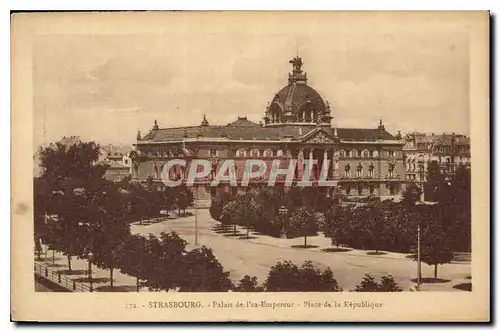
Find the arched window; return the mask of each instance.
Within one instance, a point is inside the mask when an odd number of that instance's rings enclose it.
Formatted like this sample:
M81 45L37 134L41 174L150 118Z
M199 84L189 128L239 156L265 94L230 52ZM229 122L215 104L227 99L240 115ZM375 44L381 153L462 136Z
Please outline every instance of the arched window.
M236 157L241 158L245 157L246 154L244 149L238 149L236 153Z
M260 151L257 149L252 149L251 152L251 157L260 157Z
M342 148L339 152L339 155L342 159L345 155L345 152Z
M264 157L273 157L273 150L271 149L265 149L264 152Z
M280 149L276 151L278 152L276 153L277 157L283 157L283 150Z
M370 156L370 152L368 150L364 150L363 153L363 157L368 158Z
M373 153L373 157L376 158L379 156L379 152L376 150L374 150Z

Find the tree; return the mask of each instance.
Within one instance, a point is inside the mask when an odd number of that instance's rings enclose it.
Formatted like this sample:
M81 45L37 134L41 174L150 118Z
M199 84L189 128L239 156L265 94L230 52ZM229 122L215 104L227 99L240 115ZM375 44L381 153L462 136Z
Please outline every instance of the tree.
M100 148L98 144L94 142L83 142L79 140L68 142L61 140L46 147L40 148L38 151L42 173L41 177L45 179L51 191L61 191L66 194L71 193L76 188L83 188L90 190L97 188L102 184L106 166L97 163L100 153Z
M66 208L60 208L57 218L52 218L47 225L45 236L50 249L62 252L67 257L68 263L68 269L72 271L71 260L72 256L81 256L84 252L89 240L89 213L90 209L86 207L90 202L85 195L72 193L60 195L56 195L62 205Z
M38 181L43 182L43 191L39 191L37 186L37 193L35 198L38 211L44 203L40 200L47 199L45 206L50 206L51 213L57 216L47 224L46 239L51 249L61 251L67 256L69 270L71 270L71 257L81 255L85 249L86 229L89 219L88 201L86 196L88 192L98 191L109 182L103 178L107 166L102 165L97 162L100 154L100 146L94 142L84 142L77 140L68 143L66 139L39 149L38 152L42 173Z
M258 283L257 277L250 277L249 275L245 275L239 282L239 284L233 288L233 291L240 292L260 292L264 291L264 287L263 286L259 286Z
M115 188L110 186L106 191L93 193L87 198L95 203L95 208L90 208L91 216L89 219L90 235L88 250L92 251L94 255L94 263L101 268L106 268L110 270L110 285L112 289L114 284L113 277L113 273L118 264L117 252L120 246L130 234L130 226L126 219L127 212L123 195ZM87 253L83 253L82 258L86 258Z
M282 220L285 216L282 217L277 214L282 204L282 200L280 196L266 188L265 188L258 191L256 195L253 198L255 203L256 212L255 210L254 226L256 230L265 234L275 236L279 235L282 227Z
M257 210L257 206L252 195L248 193L238 196L235 201L237 207L234 211L235 213L231 217L240 225L244 226L247 232L246 237L249 238L250 229L255 225Z
M35 247L37 250L38 255L38 259L40 259L41 250L40 243L40 239L47 243L46 235L47 231L46 221L46 217L49 210L49 192L46 184L44 179L38 178L34 178L34 211L33 215L34 219L34 235Z
M434 221L429 224L428 226L423 229L421 237L421 260L429 265L434 265L434 279L437 279L437 268L439 264L449 263L453 258L453 252L450 246L449 238L445 230L439 223Z
M149 271L148 266L152 266L146 262L152 258L149 255L148 248L149 244L148 243L149 239L140 235L129 235L118 248L116 251L117 265L121 272L136 277L137 292L139 291L140 281L146 279L151 275L151 271Z
M186 254L181 268L180 269L181 276L177 279L180 292L226 292L232 288L233 286L229 277L229 272L225 272L222 266L213 254L212 250L204 246L200 248L194 249Z
M236 227L237 223L236 221L236 217L238 213L238 203L234 200L229 202L224 206L220 218L223 227L227 229L228 226L233 225L234 235L236 235Z
M440 190L444 183L444 177L441 172L439 164L435 161L431 161L428 165L427 170L427 179L424 187L425 189L425 196L427 200L437 201L440 194Z
M221 192L216 197L212 198L210 209L209 211L212 218L217 221L220 221L221 214L224 207L230 200L231 202L231 198L230 194L225 191Z
M300 267L294 264L290 261L285 261L283 262L279 262L271 268L267 277L265 284L264 283L266 291L276 292L295 291L332 291L337 292L342 291L337 282L333 277L332 271L328 268L323 271L314 267L311 261L307 261Z
M401 292L402 290L399 286L395 281L392 275L387 275L389 276L382 276L379 284L378 291L381 292Z
M186 255L186 248L187 242L183 239L179 237L177 233L173 232L171 233L161 233L159 237L150 236L148 243L148 256L145 269L149 275L144 284L151 290L167 290L180 288L186 277L185 271Z
M356 285L353 291L356 292L401 292L402 290L391 275L383 276L382 275L380 283L377 283L373 277L366 273L363 279L360 284Z
M368 221L366 225L371 238L371 246L375 248L377 255L381 245L383 242L383 233L385 225L386 214L381 207L379 202L368 207L367 211Z
M403 200L406 204L413 205L418 201L420 200L420 197L422 193L422 189L419 186L414 183L410 183L406 188L406 189L403 193Z
M359 292L377 292L378 290L378 285L374 278L370 275L366 273L363 279L359 285L356 285L354 290L352 291Z
M307 236L313 236L317 234L318 227L316 218L315 214L308 209L304 207L300 207L293 213L289 221L289 225L288 233L292 236L297 236L304 237L304 247L307 247Z
M347 207L343 207L339 205L335 205L328 210L325 215L325 224L323 230L325 236L331 238L332 244L336 243L337 249L340 243L344 240L345 235L347 226L350 222L349 216L351 215L349 212Z
M183 211L184 216L186 212L186 208L192 205L194 201L194 197L192 191L184 184L175 188L175 203L178 209L178 214L180 215L182 210Z

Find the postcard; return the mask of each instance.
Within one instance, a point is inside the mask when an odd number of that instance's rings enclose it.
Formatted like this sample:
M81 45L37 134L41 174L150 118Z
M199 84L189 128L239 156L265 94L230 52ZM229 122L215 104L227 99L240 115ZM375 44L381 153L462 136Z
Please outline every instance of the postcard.
M16 321L75 322L481 322L490 321L489 132L489 12L160 12L57 12L19 13L12 14L12 235L12 319Z

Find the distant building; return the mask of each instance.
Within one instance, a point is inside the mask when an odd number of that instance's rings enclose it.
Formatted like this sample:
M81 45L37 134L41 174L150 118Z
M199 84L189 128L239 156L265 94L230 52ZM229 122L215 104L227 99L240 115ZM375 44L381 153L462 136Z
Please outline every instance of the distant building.
M100 158L102 162L108 165L108 167L104 176L106 179L114 181L119 181L123 180L126 176L131 176L132 172L132 161L130 157L130 154L133 149L133 146L121 145L116 145L108 144L101 146L101 154Z
M405 185L403 155L402 149L404 141L390 134L381 121L372 128L338 128L331 124L332 116L329 104L318 92L307 84L307 74L301 70L302 58L296 57L289 62L293 64L293 71L288 76L288 84L273 96L265 111L265 115L262 123L255 123L244 117L238 117L235 121L225 125L211 125L205 116L199 125L174 128L159 128L157 121L146 135L137 134L136 150L133 154L133 179L145 181L149 176L160 182L163 165L170 159L183 158L189 160L195 158L205 158L211 160L216 169L225 158L235 160L239 184L241 180L246 159L258 158L265 161L269 170L273 159L282 159L281 168L286 168L291 157L300 161L308 158L318 160L318 164L313 168L312 175L313 182L318 180L321 165L324 159L332 160L328 170L328 180L334 181L336 185L328 188L319 188L331 197L335 192L350 196L374 196L384 198L390 198L401 195ZM231 187L227 184L216 188L210 186L210 177L197 183L198 187L197 194L199 199L208 201L219 189L235 194L249 189L245 187ZM251 187L266 186L267 176L250 182ZM170 171L185 180L186 168L175 168ZM301 179L303 165L299 162L295 174L297 179ZM284 191L288 190L280 180L273 190Z
M406 135L404 139L405 143L403 148L405 167L405 176L407 181L421 184L427 181L428 165L433 161L437 162L443 175L452 175L460 164L470 168L470 139L466 136L453 133L449 134L444 133L441 135L418 133L414 132Z

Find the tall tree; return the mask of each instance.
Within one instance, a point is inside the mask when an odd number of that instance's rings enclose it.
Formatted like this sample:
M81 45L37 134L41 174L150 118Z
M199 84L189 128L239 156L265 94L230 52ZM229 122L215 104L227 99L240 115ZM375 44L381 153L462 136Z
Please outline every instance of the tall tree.
M237 232L236 225L237 227L237 221L236 217L238 213L238 203L234 200L227 203L222 210L221 217L220 215L220 220L222 224L225 229L232 225L234 234L235 236Z
M50 212L56 216L47 226L47 238L50 249L62 251L67 257L69 270L71 270L71 256L81 255L85 246L85 227L89 221L89 211L87 207L87 193L101 190L107 183L103 176L107 167L98 163L100 151L99 145L94 142L82 142L78 140L69 143L62 140L46 147L40 148L38 152L42 173L39 181L44 182L44 192L38 192L35 197L35 205L40 207L42 199L49 199L48 205L52 207Z
M186 278L185 271L185 266L187 254L186 249L187 242L176 233L161 233L160 237L151 236L148 242L148 257L146 260L146 270L149 275L144 284L151 290L166 290L177 289L181 287Z
M351 221L349 218L351 214L347 207L343 207L339 205L334 205L325 213L326 222L325 226L323 230L325 236L330 238L333 244L335 243L338 249L341 242L344 241L346 230Z
M100 152L100 148L98 144L94 142L87 142L75 141L70 143L66 143L62 140L59 142L53 143L46 147L40 148L38 152L42 173L41 177L45 178L52 191L61 191L66 194L70 193L76 188L83 188L90 190L97 188L101 186L106 168L106 166L98 163Z
M180 216L181 212L182 211L184 215L186 212L187 207L191 206L193 204L194 200L194 196L192 192L187 186L183 184L183 185L176 187L175 188L175 199L176 205L178 209L178 213Z
M289 234L292 236L297 236L304 237L304 246L307 247L307 236L313 236L317 234L318 228L318 224L316 219L316 215L306 207L300 207L293 213L289 221Z
M437 279L437 271L438 265L448 263L452 261L454 255L450 243L449 237L442 225L437 222L433 222L423 229L421 240L421 260L429 265L434 265L434 278Z
M101 268L105 268L110 270L110 284L111 288L114 286L113 273L118 264L117 252L120 246L130 234L130 227L126 217L127 211L125 197L117 190L110 185L106 191L92 193L92 197L87 198L95 203L95 208L91 210L91 217L89 221L90 233L90 238L88 250L92 251L94 255L94 263ZM81 256L85 259L85 253Z
M425 194L426 199L434 201L438 200L440 194L440 190L444 183L444 177L441 172L439 164L435 161L431 161L428 165L427 172L427 179L424 187L425 189Z
M62 252L67 257L68 265L68 269L72 271L71 260L73 256L80 256L85 252L88 242L90 210L87 206L90 203L84 193L65 193L57 196L64 208L61 208L56 217L48 221L47 227L46 238L50 249Z
M148 244L149 238L139 235L130 235L120 245L116 251L117 265L121 272L136 277L136 290L139 291L141 280L145 280L150 276L151 272L148 267L153 265L148 262L152 258L148 250L149 242Z

